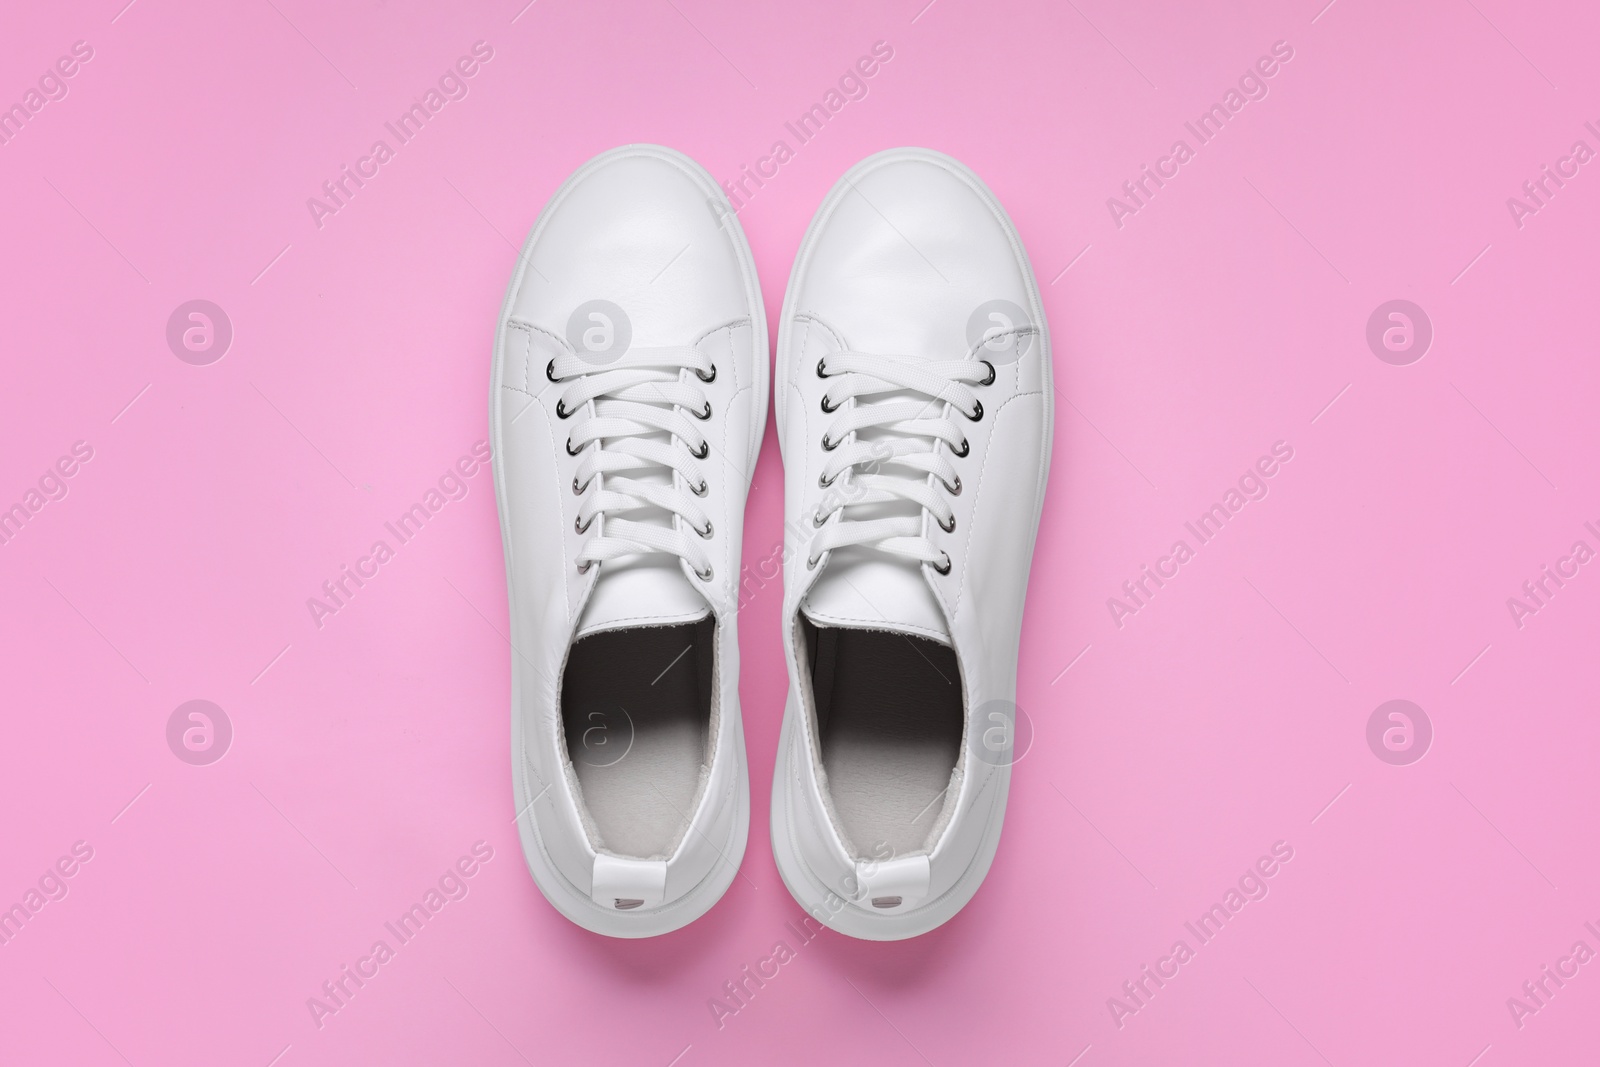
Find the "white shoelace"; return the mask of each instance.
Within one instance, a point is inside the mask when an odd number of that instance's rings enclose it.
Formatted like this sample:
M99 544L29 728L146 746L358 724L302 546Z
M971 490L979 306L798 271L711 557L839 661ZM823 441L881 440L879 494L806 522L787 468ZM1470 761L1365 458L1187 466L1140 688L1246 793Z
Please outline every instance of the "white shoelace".
M633 348L615 362L601 366L579 355L564 352L547 364L546 377L556 383L571 381L558 400L557 418L572 420L566 447L569 455L582 455L571 490L585 495L574 526L583 535L600 517L601 525L577 553L578 569L584 572L595 563L628 555L667 554L683 558L703 582L712 578L712 565L702 542L713 534L710 518L696 500L709 490L703 463L711 448L701 429L713 413L703 385L715 379L716 369L709 356L687 347ZM602 479L596 492L587 491L596 477Z
M823 412L839 412L823 436L823 448L831 453L820 476L821 487L830 488L843 475L842 487L826 498L811 519L820 530L812 541L806 564L814 569L824 552L848 546L860 546L930 564L943 574L951 568L950 558L923 535L925 510L948 532L955 528L955 514L948 498L962 492L962 482L951 459L963 457L971 450L958 416L972 422L983 418L983 408L972 386L993 383L995 366L984 360L927 361L906 357L844 351L828 355L818 362L817 374L831 381L822 401ZM883 515L885 510L915 513Z

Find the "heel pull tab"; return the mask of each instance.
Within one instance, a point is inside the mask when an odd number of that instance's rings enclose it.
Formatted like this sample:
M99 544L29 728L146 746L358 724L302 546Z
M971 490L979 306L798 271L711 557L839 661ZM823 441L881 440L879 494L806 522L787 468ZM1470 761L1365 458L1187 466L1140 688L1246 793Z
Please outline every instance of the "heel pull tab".
M863 909L878 912L904 912L919 906L928 896L931 878L931 866L927 854L884 860L857 860L855 875L860 891L854 902Z
M618 857L604 854L597 854L594 862L590 895L593 902L602 907L622 911L654 908L664 904L667 862Z

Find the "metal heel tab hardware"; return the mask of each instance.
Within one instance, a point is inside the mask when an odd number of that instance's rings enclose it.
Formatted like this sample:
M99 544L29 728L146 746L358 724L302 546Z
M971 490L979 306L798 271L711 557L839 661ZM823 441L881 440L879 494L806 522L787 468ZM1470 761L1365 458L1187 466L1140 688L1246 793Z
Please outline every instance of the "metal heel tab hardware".
M931 881L931 864L928 854L885 859L868 859L856 861L855 877L861 893L853 902L862 909L877 914L908 911L922 903L928 897Z
M655 908L664 903L667 865L665 860L646 860L597 854L594 861L590 899L600 907L613 911L625 911Z

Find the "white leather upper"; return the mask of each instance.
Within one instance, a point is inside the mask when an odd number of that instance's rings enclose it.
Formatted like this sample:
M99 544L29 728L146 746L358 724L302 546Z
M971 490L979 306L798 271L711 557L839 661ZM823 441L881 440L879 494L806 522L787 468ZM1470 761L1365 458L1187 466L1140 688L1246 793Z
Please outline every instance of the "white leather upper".
M764 416L766 333L756 285L741 238L719 224L723 195L705 172L675 152L650 146L630 146L598 157L579 169L544 209L519 263L496 342L496 385L491 410L512 614L513 699L520 750L513 753L518 811L545 863L566 883L544 891L591 898L604 907L621 898L642 900L641 910L668 906L702 882L722 857L740 855L743 841L735 842L735 792L746 787L738 698L737 587L745 498ZM550 359L573 352L568 322L580 306L599 299L624 309L634 348L692 346L710 358L717 376L707 383L684 371L711 403L712 417L696 424L711 451L699 464L709 491L698 502L712 522L712 535L701 543L713 567L708 580L673 556L649 555L607 560L580 571L577 557L588 538L604 531L606 517L581 534L576 528L583 497L572 489L579 460L566 449L570 432L590 412L562 413L557 406L570 380L552 383L546 373ZM579 634L620 627L689 621L710 612L718 619L712 760L688 828L665 862L611 856L586 825L562 733L559 688L568 648ZM598 474L584 492L598 493L607 476Z
M786 563L783 635L792 681L786 713L799 728L774 788L784 791L789 824L773 828L788 839L815 879L869 914L909 912L954 888L999 828L992 806L1003 803L1010 770L975 755L982 729L973 712L991 700L1014 701L1020 622L1048 462L1052 413L1048 332L1025 252L992 194L960 164L934 152L898 149L866 160L841 180L817 214L794 269L782 320L775 394L785 466ZM983 359L987 353L970 341L970 321L981 307L998 299L1022 309L1028 321L1014 324L1019 343L1008 358L994 358L995 381L973 388L985 411L978 422L956 416L970 443L969 456L952 459L963 487L949 499L956 525L949 533L924 512L923 535L949 556L950 572L862 549L837 549L811 569L813 518L829 490L820 486L824 432L836 416L820 409L829 382L817 376L817 364L831 353L850 351L934 360ZM802 611L816 623L895 630L953 644L960 667L968 718L962 756L925 851L876 863L847 851L829 808L798 620ZM897 906L872 905L873 898L901 900ZM1003 331L987 335L1004 348Z

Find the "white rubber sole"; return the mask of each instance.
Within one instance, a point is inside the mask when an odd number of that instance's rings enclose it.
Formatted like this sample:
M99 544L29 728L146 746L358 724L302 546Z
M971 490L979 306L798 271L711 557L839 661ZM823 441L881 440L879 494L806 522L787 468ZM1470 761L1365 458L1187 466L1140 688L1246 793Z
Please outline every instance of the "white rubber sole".
M749 809L748 765L739 705L721 710L723 727L734 729L733 747L738 763L734 792L735 815L728 840L716 844L720 858L707 876L687 893L656 909L622 912L595 904L586 891L565 877L546 853L531 814L533 804L544 802L543 792L557 783L535 785L527 778L521 705L521 671L516 650L522 647L517 610L509 611L512 652L512 777L517 826L525 858L535 884L551 905L572 922L593 932L617 938L653 937L679 929L705 914L723 895L737 874L748 839ZM502 433L499 402L503 368L498 349L534 247L552 213L570 191L592 171L621 155L652 155L678 166L705 191L709 202L726 197L712 176L690 157L669 148L652 145L624 145L592 158L571 174L544 207L524 243L505 296L496 329L489 408L493 469L508 583L508 597L514 606L517 591L511 580L510 540L501 454ZM749 449L751 476L766 420L770 381L765 310L750 248L730 206L722 218L737 252L753 325L752 340L761 342L751 369L754 389Z
M966 870L946 893L906 913L874 914L847 903L834 907L841 894L827 886L804 861L794 835L785 785L791 764L791 745L803 742L795 718L786 705L773 784L771 834L774 856L781 877L796 901L812 916L838 932L864 940L887 941L908 939L936 929L964 908L984 881L998 848L1009 792L1010 766L997 769L990 783L996 794L990 802L981 846ZM831 208L847 194L863 172L906 158L937 164L962 176L989 205L1005 229L1027 281L1031 312L1040 326L1044 421L1031 529L1030 558L1036 543L1053 443L1054 394L1050 337L1039 290L1027 253L1007 212L982 180L966 166L942 153L916 148L899 148L877 153L859 162L838 181L816 212L797 252L780 315L774 400L781 453L785 439L786 388L790 378L792 324L799 281L823 224L831 217Z

